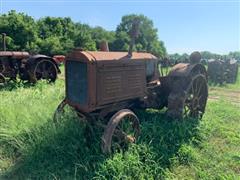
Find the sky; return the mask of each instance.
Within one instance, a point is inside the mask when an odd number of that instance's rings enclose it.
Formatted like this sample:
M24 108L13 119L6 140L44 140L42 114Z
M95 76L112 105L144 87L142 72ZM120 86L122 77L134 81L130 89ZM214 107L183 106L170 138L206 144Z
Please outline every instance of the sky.
M108 30L115 30L117 26L121 21L121 16L129 14L143 14L152 20L153 20L154 25L158 30L159 39L163 41L167 49L168 53L190 53L195 50L202 51L207 50L215 53L226 54L230 51L240 51L240 0L167 0L83 0L0 0L0 13L6 13L11 10L15 10L18 12L23 12L37 19L47 16L60 17L71 17L73 21L78 22L86 23L92 26L101 26Z

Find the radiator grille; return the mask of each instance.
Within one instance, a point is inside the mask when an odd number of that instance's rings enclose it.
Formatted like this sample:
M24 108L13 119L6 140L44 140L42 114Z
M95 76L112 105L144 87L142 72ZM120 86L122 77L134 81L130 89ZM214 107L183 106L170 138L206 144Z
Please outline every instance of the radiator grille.
M88 93L87 70L87 64L85 63L74 61L67 61L66 70L66 79L67 97L71 102L76 103L81 105L85 105L87 102L87 98L88 96L87 91Z

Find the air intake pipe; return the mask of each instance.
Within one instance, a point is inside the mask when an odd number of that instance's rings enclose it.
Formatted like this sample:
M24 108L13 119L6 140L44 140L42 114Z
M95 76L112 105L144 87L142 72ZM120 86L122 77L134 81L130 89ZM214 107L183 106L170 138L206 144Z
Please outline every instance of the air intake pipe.
M6 34L4 33L2 33L2 43L3 51L6 51Z
M132 26L132 30L131 28L130 35L131 39L128 52L128 57L131 58L132 56L133 47L135 44L135 39L138 37L139 33L139 28L140 22L139 18L135 18L133 21Z
M102 41L99 46L100 46L100 51L102 51L109 52L109 48L108 43L107 41Z

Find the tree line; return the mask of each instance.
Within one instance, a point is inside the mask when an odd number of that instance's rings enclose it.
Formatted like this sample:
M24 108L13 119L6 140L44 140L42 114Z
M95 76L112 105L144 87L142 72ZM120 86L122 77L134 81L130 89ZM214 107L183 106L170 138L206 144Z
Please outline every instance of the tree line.
M201 54L203 60L216 59L218 60L219 59L223 60L234 59L239 61L240 63L240 51L229 52L228 54L222 55L214 53L212 53L208 51L202 51ZM169 55L169 59L173 61L184 62L184 61L188 60L190 55L186 53L181 54L177 53L174 53Z
M132 21L136 18L140 19L139 32L139 36L136 38L134 50L148 52L152 53L158 57L164 57L166 54L166 49L163 42L158 38L157 31L153 24L153 21L143 15L130 14L122 17L121 23L117 26L115 31L108 31L101 27L92 27L86 24L78 22L74 22L68 17L44 17L37 20L26 14L17 12L13 10L0 16L0 33L6 33L7 35L6 42L7 40L7 50L22 51L27 51L33 54L41 53L47 55L65 54L75 47L79 47L85 50L98 50L100 42L105 41L109 42L109 49L112 51L127 51L129 47L131 26L132 26Z
M44 17L37 20L26 14L17 12L13 10L5 14L0 15L0 33L7 33L7 49L17 51L27 51L33 54L39 53L52 56L58 54L65 54L75 47L79 47L85 50L92 50L94 51L99 49L99 44L103 41L108 41L110 51L127 51L129 47L132 23L134 19L138 18L140 22L139 29L139 35L136 40L135 43L134 51L150 52L160 58L168 56L170 60L179 62L184 61L189 58L189 54L184 53L180 54L177 53L168 55L163 42L158 37L157 30L154 26L153 21L146 16L133 14L123 16L120 23L117 26L115 31L108 31L99 26L95 27L92 27L87 24L72 21L70 17ZM226 59L233 58L240 61L240 51L232 52L228 54L224 55L215 54L208 51L202 51L202 59L208 60L209 59ZM0 36L0 43L2 40Z

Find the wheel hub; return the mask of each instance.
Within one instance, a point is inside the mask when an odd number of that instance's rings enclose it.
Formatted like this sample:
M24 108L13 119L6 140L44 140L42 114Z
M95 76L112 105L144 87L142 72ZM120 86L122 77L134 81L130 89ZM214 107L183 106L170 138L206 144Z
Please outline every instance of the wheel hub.
M192 101L192 108L193 110L197 110L199 105L199 101L198 97L194 97Z

